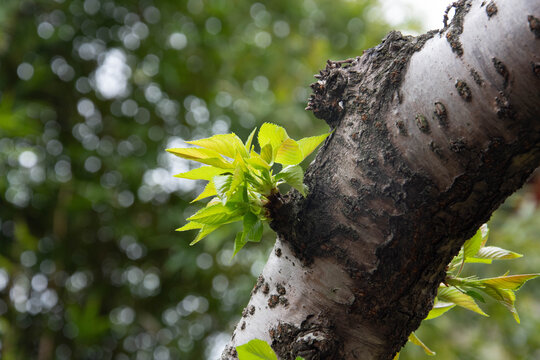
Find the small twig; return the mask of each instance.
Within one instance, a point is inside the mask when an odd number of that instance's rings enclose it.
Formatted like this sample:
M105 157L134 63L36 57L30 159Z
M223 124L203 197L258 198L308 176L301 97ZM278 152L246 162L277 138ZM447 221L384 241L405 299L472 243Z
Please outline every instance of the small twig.
M336 67L339 65L341 68L341 65L347 64L351 65L359 60L359 57L355 57L357 58L351 58L343 60L334 61L330 60L327 60L327 67L335 68Z

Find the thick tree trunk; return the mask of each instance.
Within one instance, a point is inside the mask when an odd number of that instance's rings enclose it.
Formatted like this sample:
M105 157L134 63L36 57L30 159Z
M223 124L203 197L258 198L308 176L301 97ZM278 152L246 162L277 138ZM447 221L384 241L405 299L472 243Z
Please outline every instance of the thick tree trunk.
M251 299L223 355L224 360L236 358L234 347L256 338L269 342L282 359L293 359L298 355L310 359L391 359L430 310L437 287L445 275L445 267L461 246L501 203L509 195L521 186L540 161L540 0L465 1L455 3L456 13L451 23L439 32L432 32L413 39L392 31L380 45L353 60L329 64L321 73L308 107L319 117L325 119L335 131L328 139L306 174L309 195L304 199L296 192L274 200L272 227L279 233L276 245L252 293Z

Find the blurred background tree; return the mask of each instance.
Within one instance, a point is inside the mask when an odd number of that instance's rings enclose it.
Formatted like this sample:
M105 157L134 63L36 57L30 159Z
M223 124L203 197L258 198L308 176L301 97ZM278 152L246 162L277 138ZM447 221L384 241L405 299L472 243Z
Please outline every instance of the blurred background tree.
M377 1L321 0L255 2L243 0L129 0L4 0L0 6L0 263L0 350L2 359L217 359L266 260L274 235L268 230L261 246L249 246L231 262L234 224L193 247L187 246L194 234L174 232L197 207L188 203L202 188L202 184L174 178L174 174L191 169L192 164L164 152L165 148L183 146L183 141L233 131L245 139L253 127L269 121L285 126L293 138L323 133L326 125L304 110L313 74L323 67L326 59L341 59L361 55L362 50L376 45L388 30ZM539 356L540 339L534 335L540 328L539 286L527 285L520 293L518 308L523 320L519 328L510 316L496 307L487 309L496 320L475 319L463 310L433 323L420 336L445 359L528 359ZM497 215L491 242L528 254L515 271L533 272L540 257L532 242L540 232L538 201L530 190L511 199ZM402 359L423 357L413 349L404 353ZM419 23L408 20L408 29L420 31Z

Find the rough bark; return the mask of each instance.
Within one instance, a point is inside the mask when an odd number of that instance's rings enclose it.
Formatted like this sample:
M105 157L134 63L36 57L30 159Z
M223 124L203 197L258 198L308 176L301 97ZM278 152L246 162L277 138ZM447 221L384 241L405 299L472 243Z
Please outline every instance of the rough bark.
M461 246L504 200L522 185L540 161L540 0L482 2L462 0L454 4L457 13L444 29L413 38L393 31L376 47L365 52L361 57L343 62L330 62L320 75L308 107L334 129L307 172L308 195L305 199L295 192L274 199L272 228L278 233L278 239L255 289L222 359L236 359L234 347L255 338L268 341L281 359L294 359L296 355L310 359L391 359L430 310L438 286L445 275L445 267Z

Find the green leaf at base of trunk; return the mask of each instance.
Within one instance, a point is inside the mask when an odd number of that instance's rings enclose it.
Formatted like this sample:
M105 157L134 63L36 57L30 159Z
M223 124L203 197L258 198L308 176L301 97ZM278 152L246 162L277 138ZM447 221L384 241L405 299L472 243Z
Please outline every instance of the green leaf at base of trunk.
M257 339L253 339L247 343L236 347L237 354L239 360L277 360L277 356L268 343L262 340Z

